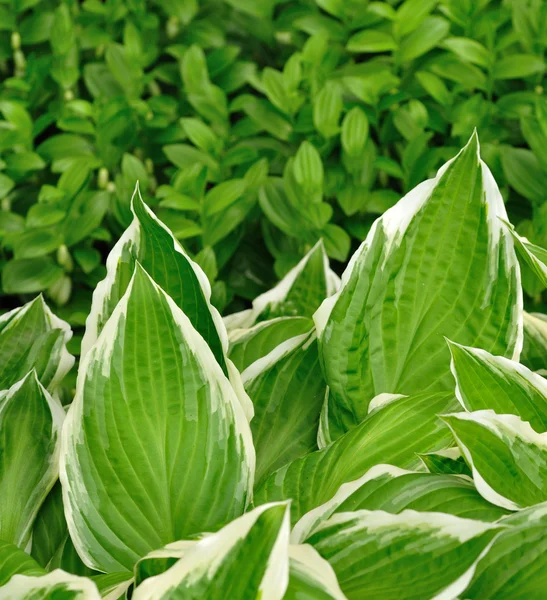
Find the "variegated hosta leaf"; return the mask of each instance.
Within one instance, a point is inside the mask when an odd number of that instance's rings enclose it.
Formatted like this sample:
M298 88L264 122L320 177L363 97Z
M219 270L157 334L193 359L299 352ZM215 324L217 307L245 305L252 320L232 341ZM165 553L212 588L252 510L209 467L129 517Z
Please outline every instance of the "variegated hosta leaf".
M30 536L33 523L40 506L58 477L59 444L60 432L64 417L64 411L60 403L52 397L37 379L36 371L33 370L23 379L9 389L0 392L0 539L24 548Z
M459 448L455 447L435 452L420 454L419 456L426 469L431 473L443 475L466 475L472 478L472 473L463 456Z
M259 503L292 498L291 515L294 523L307 512L329 500L342 484L359 478L376 464L387 463L406 468L413 468L421 464L416 454L441 449L453 445L453 438L437 416L449 407L454 407L459 404L451 393L430 393L394 399L374 409L361 424L342 436L329 446L298 459L272 473L255 492L255 502Z
M164 573L190 551L198 542L201 537L206 537L208 534L201 536L196 536L197 539L187 540L182 540L168 544L164 547L153 551L149 553L137 562L134 569L135 577L135 587L139 586L145 579Z
M518 235L511 224L508 228L514 238L515 246L520 257L528 266L537 277L543 286L547 287L547 250L539 246L532 243L526 238Z
M451 368L456 382L456 394L462 405L467 411L475 411L490 409L499 414L516 414L526 421L539 433L547 431L547 380L518 363L502 357L492 355L481 349L466 347L450 342L449 344L452 356Z
M255 458L249 426L235 392L203 339L171 298L155 283L138 263L134 275L125 293L98 339L80 366L75 399L69 411L63 433L61 472L65 510L70 533L78 552L88 566L107 572L130 570L138 559L153 549L201 530L211 530L241 514L250 500Z
M289 584L283 600L347 600L340 588L334 572L329 563L321 557L313 547L307 544L301 545L290 545L289 550L290 561Z
M547 315L539 313L528 313L524 312L524 334L523 347L520 362L535 372L542 369L547 369Z
M134 592L132 600L164 600L178 598L218 600L281 600L287 587L289 575L288 545L289 541L289 503L274 503L258 507L227 525L215 534L208 536L194 545L182 558L163 574L146 579Z
M311 318L315 311L325 298L335 293L340 283L338 276L330 269L328 260L322 240L320 240L304 257L274 288L255 298L252 304L252 309L228 316L224 321L229 330L252 327L257 321L263 321L282 316L299 316Z
M0 589L0 600L100 600L101 597L96 586L90 579L73 575L59 569L46 575L40 576L14 575L6 586Z
M103 600L117 600L125 597L126 592L133 583L133 577L128 572L116 572L118 573L102 574L93 576L91 579L97 587L100 595Z
M219 313L210 303L211 288L208 279L200 267L189 258L173 235L144 203L137 185L131 201L133 221L112 250L107 259L107 276L97 287L94 293L91 311L86 323L86 330L82 343L82 358L89 352L126 290L135 268L135 261L139 261L143 267L185 313L193 326L204 338L224 372L228 373L225 361L225 353L227 349L227 335Z
M285 341L291 338L308 332L314 328L313 320L305 317L280 317L266 321L260 322L247 329L236 329L230 332L230 342L229 357L237 368L241 371L276 348Z
M372 398L381 393L407 394L451 389L454 385L449 371L449 354L443 336L464 344L481 347L493 353L518 359L522 343L522 294L519 269L511 236L499 217L506 218L504 203L490 171L479 158L477 137L475 133L465 148L439 171L436 177L419 185L376 221L366 239L351 260L343 276L340 292L324 302L315 315L327 383L330 387L329 414L331 434L335 437L361 421Z
M41 295L25 305L0 316L0 390L7 389L20 380L34 368L41 383L52 392L74 364L74 357L67 352L66 345L73 335L70 326L52 313Z
M359 479L342 485L333 497L327 502L305 514L294 527L291 537L294 543L303 542L320 523L337 513L361 510L380 510L395 514L410 509L421 512L441 512L464 518L468 518L486 521L494 521L505 515L506 511L485 501L467 477L407 471L390 465L376 465Z
M539 434L526 422L514 415L499 415L490 410L483 410L470 413L445 414L442 418L451 429L467 461L471 466L476 487L487 501L510 510L518 510L547 500L547 433Z
M304 334L288 340L246 369L241 376L246 390L253 402L255 414L251 427L256 453L256 468L255 485L259 484L271 472L297 458L317 449L317 430L326 387L320 365L315 334Z
M547 504L543 504L521 511L503 519L500 524L508 526L495 540L487 555L479 563L472 583L463 597L470 600L544 600L547 583L547 537L545 533L547 529Z
M33 525L31 554L41 566L50 571L59 568L71 573L79 575L89 575L94 572L84 565L76 551L69 535L63 507L61 483L57 482L54 486L41 506Z
M2 590L1 586L5 585L11 578L14 574L22 574L35 576L45 574L45 570L30 556L18 547L13 544L0 540L0 598L2 595Z
M472 578L478 561L485 555L499 529L496 525L439 513L422 513L408 510L396 515L380 511L361 510L356 512L336 514L318 527L308 540L333 567L341 587L349 600L454 600L465 589Z

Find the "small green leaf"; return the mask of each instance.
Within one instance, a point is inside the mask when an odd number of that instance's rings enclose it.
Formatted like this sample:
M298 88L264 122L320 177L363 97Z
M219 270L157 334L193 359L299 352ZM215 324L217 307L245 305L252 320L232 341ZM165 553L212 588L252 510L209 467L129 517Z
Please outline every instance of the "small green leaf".
M369 124L367 116L360 108L356 106L349 111L345 116L342 122L341 135L341 142L343 151L351 157L357 157L361 156L365 149L367 143L369 132Z
M524 336L523 347L520 360L523 365L535 371L547 368L547 316L540 313L531 313L524 312Z
M7 263L2 270L2 289L7 294L30 293L34 293L46 290L56 281L63 276L64 270L53 262L50 257L39 257L27 259L12 260Z
M545 64L543 59L537 56L528 54L514 54L497 60L494 64L492 74L495 79L510 79L525 78L538 73L542 73L545 69Z
M403 64L415 59L429 51L438 45L440 41L446 37L450 28L449 22L440 17L427 17L420 25L401 41L398 51L399 59Z
M372 53L390 51L397 48L397 44L392 35L386 32L370 29L368 30L364 30L352 35L347 43L346 47L349 52L360 53Z
M343 107L340 87L336 82L328 81L323 87L316 97L313 104L313 120L316 130L322 134L324 138L329 138L337 134L339 130L339 121Z

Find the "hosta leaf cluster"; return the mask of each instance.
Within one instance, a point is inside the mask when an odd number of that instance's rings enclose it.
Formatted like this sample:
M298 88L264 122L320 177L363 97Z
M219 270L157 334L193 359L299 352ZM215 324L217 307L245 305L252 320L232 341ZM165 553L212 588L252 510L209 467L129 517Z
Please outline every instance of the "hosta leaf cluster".
M544 252L513 230L496 182L481 157L476 133L457 155L378 218L339 279L328 262L328 246L322 239L270 290L254 298L252 307L222 318L212 303L210 279L141 197L138 185L130 201L131 221L108 256L105 277L96 287L83 338L74 399L60 394L61 381L72 365L69 325L52 314L42 296L6 314L0 322L0 347L3 363L0 412L0 599L83 598L286 600L306 599L361 600L543 599L544 595L545 519L547 512L547 382L541 374L547 365L542 316L525 313L519 256L541 280Z

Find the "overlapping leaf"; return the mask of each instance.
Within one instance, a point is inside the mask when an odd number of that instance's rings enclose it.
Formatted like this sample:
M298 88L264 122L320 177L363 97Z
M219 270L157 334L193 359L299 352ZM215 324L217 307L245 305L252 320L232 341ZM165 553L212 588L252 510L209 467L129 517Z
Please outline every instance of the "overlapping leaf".
M280 317L258 323L247 329L235 329L230 332L230 342L229 357L241 372L258 359L263 357L288 339L309 332L313 327L313 322L308 317Z
M544 287L547 287L547 250L537 245L532 243L524 237L519 236L511 225L509 228L515 242L515 246L518 252L520 257L528 266L537 277Z
M547 316L540 313L530 313L524 312L524 333L523 348L521 356L521 360L522 364L535 371L542 369L547 369Z
M76 395L63 430L61 477L66 516L71 536L78 551L88 566L109 572L131 569L137 560L151 550L199 531L214 529L241 514L249 503L254 467L254 453L249 426L235 392L203 339L174 301L159 288L138 264L129 285L98 339L81 364Z
M18 547L8 542L0 541L0 597L1 595L1 586L5 585L11 578L14 574L23 574L31 576L36 576L45 574L45 570L30 556Z
M499 414L505 413L518 415L523 420L529 422L536 431L540 433L547 431L547 380L514 361L498 356L494 356L483 350L449 343L452 356L451 366L456 382L456 394L465 409L469 411L478 411L484 409L490 409Z
M46 304L42 296L39 296L25 305L0 316L0 389L7 389L21 379L34 368L41 383L51 391L53 391L73 365L75 359L67 352L66 345L72 336L72 332L68 324L54 316Z
M408 509L423 512L441 512L464 518L486 521L495 521L507 512L485 501L478 492L470 479L460 476L442 475L404 470L390 465L375 465L364 476L356 480L342 485L333 497L327 502L305 514L294 527L291 538L295 542L302 542L322 522L330 518L333 514L361 510L379 510L396 514Z
M65 416L61 404L51 396L38 380L34 370L8 390L0 391L0 499L0 539L24 548L29 539L33 523L41 504L54 484L58 476L59 445L60 431Z
M255 493L255 502L259 503L292 498L291 515L294 523L307 512L331 499L342 484L359 478L376 464L387 463L404 468L412 468L421 464L416 454L453 446L453 439L437 415L458 404L451 393L430 393L395 399L373 410L363 422L325 448L302 457L281 468L268 477Z
M289 542L289 508L287 503L275 503L258 507L227 525L215 534L206 537L194 545L170 568L163 574L148 578L137 587L133 595L134 600L156 600L181 597L190 599L207 598L211 600L229 598L235 600L282 600L288 584L289 574L288 546Z
M522 511L503 519L500 523L507 527L495 540L487 555L479 563L472 583L465 593L465 598L472 600L544 600L547 575L547 540L545 534L547 522L547 505L544 503Z
M289 549L290 562L289 567L289 584L283 600L346 600L346 597L341 590L333 570L329 563L321 557L313 547L307 544L291 545Z
M317 449L317 433L320 415L326 388L319 362L316 337L312 334L304 334L287 340L270 353L247 368L241 376L246 390L253 402L255 413L251 426L257 458L255 485L273 471L295 459Z
M332 565L342 589L349 600L425 600L457 598L465 589L472 578L478 561L484 555L499 529L493 524L436 513L423 513L407 510L397 515L379 511L360 510L355 512L338 513L320 525L307 540Z
M92 308L86 323L86 330L82 345L82 359L93 345L125 292L134 271L135 261L139 261L152 277L171 297L179 308L186 314L193 326L202 336L208 344L216 359L226 373L225 354L227 343L226 334L220 316L210 303L211 291L209 281L199 266L189 258L173 235L144 203L137 186L132 198L133 221L112 250L107 260L107 276L97 287L94 293Z
M324 299L335 293L339 286L339 279L329 266L329 262L321 239L304 257L275 287L254 299L252 305L252 309L231 315L226 320L227 327L231 330L237 328L250 328L258 321L263 321L283 316L298 316L311 318L315 311Z
M518 359L522 343L522 295L519 269L510 235L499 217L506 218L503 200L489 170L479 157L477 136L473 135L467 146L432 179L420 184L377 221L343 274L341 292L324 302L315 317L327 382L330 388L329 415L331 433L336 436L360 422L366 414L369 401L379 393L410 393L449 389L453 386L448 367L448 353L443 336L464 344L482 347L493 353Z
M499 415L490 410L483 410L470 413L461 413L446 415L442 417L451 429L467 461L471 465L475 485L484 498L496 505L512 510L527 507L547 500L547 433L539 434L526 422L514 415Z
M73 575L59 569L46 575L40 576L14 575L7 584L0 591L0 600L100 600L101 596L96 586L90 579Z
M419 456L427 470L431 473L440 474L467 475L471 477L472 473L463 456L459 448L455 447L435 452L420 454Z

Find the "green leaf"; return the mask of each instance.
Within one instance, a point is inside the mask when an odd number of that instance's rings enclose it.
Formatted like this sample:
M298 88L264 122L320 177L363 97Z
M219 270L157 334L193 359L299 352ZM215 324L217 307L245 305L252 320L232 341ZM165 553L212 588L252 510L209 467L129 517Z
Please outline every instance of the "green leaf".
M508 512L487 502L477 491L469 478L460 476L413 472L397 468L390 465L376 465L359 479L342 485L336 493L329 501L304 515L292 530L291 539L296 542L305 540L322 523L335 514L365 510L378 510L394 514L398 514L409 509L414 511L442 513L482 521L496 521Z
M356 105L346 114L342 122L341 133L341 142L343 150L348 156L353 158L360 157L365 150L368 139L369 131L369 123L366 114Z
M183 144L168 145L163 147L163 151L169 160L178 167L182 169L193 165L197 163L208 167L210 173L209 177L214 180L218 178L219 166L216 160L208 154L189 145Z
M37 577L24 575L16 575L12 577L8 584L2 588L2 598L6 600L100 600L101 597L96 586L90 579L73 575L59 569L45 575Z
M2 199L8 195L11 191L15 185L15 183L12 179L1 173L0 174L0 199Z
M349 38L346 48L349 52L362 53L372 53L390 51L397 48L397 44L392 35L386 32L371 29L367 29L354 34Z
M513 227L508 227L513 237L516 249L520 258L527 264L543 286L547 288L547 250L530 242L524 237L519 236Z
M50 41L54 54L61 55L67 54L74 44L74 31L69 6L65 4L60 4L54 12L54 18L52 26L55 34L50 37Z
M33 152L18 152L16 153L12 153L5 157L6 165L7 169L12 172L17 172L24 173L30 171L45 169L46 164L39 155Z
M437 0L405 0L397 9L395 20L399 33L403 36L415 30L433 10L437 4Z
M238 201L245 192L246 188L246 183L244 179L234 179L221 182L211 189L205 196L203 208L205 216L209 217L224 210Z
M492 76L496 79L510 79L525 78L538 73L542 73L545 69L545 64L543 59L538 56L527 54L513 54L497 60L496 60L493 66Z
M82 343L82 357L84 357L96 340L120 299L125 292L134 269L135 261L139 261L152 277L172 298L188 317L193 325L206 341L218 362L226 372L225 351L227 344L227 336L219 314L210 303L210 284L200 267L189 258L172 234L157 218L141 199L140 192L136 190L132 199L133 221L112 250L107 260L107 277L98 285L94 295L91 311L86 324L86 330Z
M480 43L474 40L463 37L452 37L445 40L444 39L443 46L464 60L484 67L488 67L490 60L490 55L487 49Z
M59 568L71 573L79 575L90 575L93 571L85 566L76 552L69 536L63 505L61 484L57 482L41 506L34 522L32 534L32 542L31 555L40 565L49 571Z
M427 470L431 473L442 475L444 474L455 475L465 475L472 477L471 471L464 459L458 447L456 447L430 453L420 454L419 456Z
M284 596L284 600L348 600L340 588L334 571L327 561L323 559L313 547L306 544L289 546L289 582L287 590Z
M322 375L315 336L307 333L289 339L247 368L242 375L242 380L246 390L253 402L255 413L251 425L257 461L255 480L255 485L259 485L264 478L278 468L304 455L317 449L317 433L320 415L326 391L326 385Z
M133 583L133 577L126 572L121 572L119 573L101 574L92 576L91 579L97 587L102 598L110 599L114 600L126 597L126 593Z
M0 316L0 390L5 390L18 382L34 368L39 381L53 393L74 363L74 357L68 353L66 346L72 337L72 332L68 323L57 318L49 309L41 295L22 307L13 310Z
M57 249L63 242L63 238L56 229L40 229L36 230L28 230L23 233L18 235L14 240L13 246L14 256L16 260L33 258L46 255Z
M219 152L220 141L215 134L212 129L200 120L195 118L181 118L181 124L191 141L199 148L205 152L215 155Z
M381 600L388 599L409 600L431 598L454 598L463 592L472 578L477 564L487 552L499 528L491 524L440 513L419 513L411 510L395 515L379 511L362 510L352 513L341 513L322 523L307 541L331 564L337 576L342 590L349 600L364 598L368 600Z
M398 51L399 60L403 63L409 62L424 54L438 45L440 41L446 37L450 28L448 21L440 17L427 17L420 25L401 41Z
M23 379L6 390L0 392L0 430L3 434L0 438L0 495L2 499L0 506L0 539L24 548L30 537L33 523L39 508L58 476L59 438L64 416L64 412L59 401L53 399L37 379L34 369Z
M309 141L304 141L300 146L295 156L293 167L293 173L296 181L307 196L316 193L322 194L324 173L321 158L316 148Z
M466 147L432 179L420 184L375 222L366 239L351 260L343 276L341 291L325 301L314 316L326 378L331 391L329 398L329 420L333 438L359 423L367 413L368 402L379 393L408 393L453 389L453 381L449 371L449 354L443 335L460 343L481 347L496 354L518 358L522 335L522 303L519 270L511 239L499 217L506 218L503 201L489 169L478 158L478 140L474 135Z
M452 359L451 367L456 383L456 395L466 411L477 411L490 408L499 414L512 414L520 416L522 420L527 421L539 433L547 432L547 380L518 363L499 356L495 356L479 349L463 346L449 342Z
M218 600L226 598L228 591L230 600L245 600L249 598L267 598L273 600L282 600L288 583L289 573L288 547L289 539L289 508L287 503L275 503L258 507L227 525L216 533L206 537L191 547L178 562L163 574L147 579L137 587L132 596L134 600L160 600L174 597L203 598Z
M457 407L457 402L449 392L402 397L381 395L371 407L375 408L360 424L325 448L307 455L281 468L268 477L255 493L254 503L259 503L292 498L292 518L294 523L305 513L329 500L342 484L359 478L377 463L388 463L403 468L414 468L421 464L415 453L424 453L448 447L454 443L449 433L437 416L449 407Z
M547 186L547 174L542 170L536 157L530 150L522 148L513 148L508 146L503 148L501 155L503 170L509 184L520 194L532 202L540 204L544 201L545 194L545 190Z
M531 313L524 312L524 335L523 348L520 359L523 365L533 370L547 369L547 316L539 313Z
M266 355L288 339L309 332L313 327L313 321L309 318L296 316L292 317L279 317L269 320L259 322L249 328L236 328L229 331L230 347L228 355L238 370L242 372L250 365ZM224 319L228 327L231 315ZM248 315L240 315L246 318Z
M2 270L2 288L5 294L16 294L35 293L45 290L63 276L64 271L60 266L56 265L50 257L46 256L33 258L16 260L12 260L7 263Z
M38 576L46 573L33 558L15 545L4 541L0 541L0 587L5 585L13 575L22 574L32 576Z
M137 560L151 550L199 531L209 531L241 514L249 503L254 467L254 453L249 426L237 395L205 342L182 311L138 264L124 294L94 345L88 351L80 366L76 396L68 414L63 434L61 473L65 510L70 533L78 552L89 566L107 572L131 570Z
M515 598L525 598L529 600L541 600L544 594L544 575L547 564L547 555L544 550L545 530L547 523L545 503L522 511L501 520L500 524L508 526L495 540L487 555L479 563L472 583L465 593L465 598L472 600L507 600Z
M474 481L478 490L485 499L494 504L510 510L517 510L547 500L547 434L538 434L530 425L517 416L508 414L500 415L491 410L482 410L477 412L445 415L442 418L451 429L461 450L472 470Z
M419 82L430 95L434 99L442 105L445 106L450 104L452 100L451 95L442 79L433 73L425 71L420 71L416 73L416 77Z
M313 104L313 122L316 130L326 138L329 138L337 134L339 130L339 121L343 107L341 91L340 86L335 81L328 81L317 95Z

